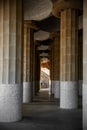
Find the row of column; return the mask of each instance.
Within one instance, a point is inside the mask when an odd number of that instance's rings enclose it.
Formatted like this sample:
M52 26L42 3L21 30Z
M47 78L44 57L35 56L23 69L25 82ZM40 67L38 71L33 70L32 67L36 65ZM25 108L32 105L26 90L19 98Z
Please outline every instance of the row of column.
M16 0L12 1L10 0L4 1L6 0L1 0L0 3L0 122L7 121L5 122L16 121L21 120L22 116L22 90L23 92L22 84L23 78L22 80L23 71L22 73L23 67L23 43L22 45L23 41L22 42L23 37L23 21L22 4L22 0ZM78 104L77 105L78 100L77 91L78 91L77 87L78 73L78 44L78 31L77 14L77 10L69 8L68 9L62 10L61 13L61 17L60 48L60 99L60 107L63 108L77 108ZM87 123L87 93L86 95L87 89L87 81L86 74L87 58L86 51L87 53L86 47L87 49L86 40L87 38L86 33L87 27L86 29L87 17L87 7L86 9L87 1L85 0L84 0L83 5L84 3L83 14L83 44L83 116L84 130L86 130L87 128L86 121ZM27 88L24 93L26 93L26 90L30 88L29 87L28 85L30 81L28 75L28 79L26 78L27 72L28 71L25 71L24 82L24 88ZM24 54L24 70L26 67L29 72L29 69L26 64L27 62L31 65L30 61L25 58L25 57L29 56L29 52L28 54L27 51ZM27 49L25 46L24 53L25 51L25 50L29 49L30 45L29 44ZM24 35L25 43L26 41L26 35ZM29 98L24 97L24 101L25 100ZM28 31L30 30L26 29L24 31Z
M61 29L60 34L60 85L61 89L60 98L60 107L63 108L77 108L78 104L78 90L77 86L78 80L78 22L77 17L78 19L78 14L77 10L73 9L66 9L63 11L61 11L61 26L60 31Z
M21 120L22 116L22 103L29 103L32 99L33 94L35 90L33 89L35 78L34 79L35 71L35 57L34 38L34 32L31 28L29 23L23 23L23 1L21 0L1 0L0 3L0 122L10 122L17 121ZM24 34L23 32L24 29Z
M81 35L78 35L78 14L77 9L71 8L69 8L70 3L67 5L66 3L63 7L67 6L67 8L63 9L62 10L60 6L58 10L57 9L55 6L56 13L56 17L58 15L60 15L61 22L60 33L60 107L63 108L69 108L67 109L73 108L77 108L78 106L78 90L80 97L82 94L83 98L83 129L86 130L87 128L87 80L86 76L87 60L87 41L87 35L86 37L87 31L86 25L87 23L87 10L86 5L87 7L87 1L85 0L83 2L83 40L82 39L82 34L80 31ZM83 80L83 94L82 91L82 78ZM80 87L79 91L78 88L78 87ZM78 0L77 4L79 2L80 3ZM73 5L74 4L70 5L73 6ZM83 64L82 62L83 59ZM82 7L81 5L80 7ZM60 11L61 9L61 13ZM82 44L82 40L83 42ZM72 2L73 4L73 1ZM55 11L54 12L55 14Z
M53 35L51 36L54 42L52 45L52 49L51 60L51 86L52 92L51 92L54 96L54 98L60 98L60 32L56 32L50 35Z
M36 43L36 41L34 41L34 27L33 22L29 21L31 22L25 22L24 27L24 46L22 47L24 47L23 51L24 49L23 54L23 103L28 103L34 99L34 98L37 94L39 90L39 86L40 74L40 65L39 56L37 52Z
M22 42L23 36L23 21L22 4L22 0L0 0L0 122L8 122L21 120L22 116L22 90L23 92L22 85L22 77L23 71L22 73L23 67L23 61L22 57L23 53L23 40Z
M55 89L56 88L54 92L54 97L57 97L55 96L56 92L58 95L58 89L60 85L60 108L70 109L77 108L78 106L78 90L79 92L79 95L81 95L82 81L82 71L80 71L84 68L82 68L82 39L80 38L81 40L78 40L78 8L80 7L81 3L80 4L77 0L78 6L75 7L75 9L71 7L74 5L74 2L68 2L67 1L65 5L63 1L60 1L61 5L60 6L56 5L55 6L53 14L59 17L60 17L60 42L59 46L56 46L55 41L54 39L54 45L53 47L54 51L52 57L53 57L52 64L53 72L51 77L55 79L55 78L59 79L60 83L60 84L56 86L56 85L52 83L52 85ZM56 67L58 64L57 62L59 57L60 61L60 66ZM55 45L58 49L59 47L60 52L55 48ZM57 74L61 75L59 77L55 75ZM79 86L77 85L80 85L80 91L79 91ZM57 39L57 45L59 41ZM78 59L78 55L79 57L79 62ZM59 37L58 34L57 37ZM60 72L58 70L59 68ZM78 74L79 71L79 76ZM77 42L79 41L79 43ZM79 48L78 47L79 44Z
M75 3L72 1L67 1L65 5L60 4L60 6L58 6L58 11L56 7L54 12L54 14L56 10L56 16L59 15L61 20L60 29L60 108L70 109L79 107L78 106L78 95L83 96L83 129L86 130L87 128L87 76L86 72L87 68L87 35L86 37L87 31L87 25L86 27L87 21L87 1L85 0L83 0L83 44L82 41L82 34L80 31L81 35L79 35L78 30L78 9L81 9L82 5L81 1L76 1L76 3ZM83 80L83 93L82 90L82 78ZM52 68L53 67L56 62L53 62ZM75 4L79 6L72 6ZM54 77L54 74L53 76L50 77ZM71 8L69 7L70 5L71 7ZM79 86L80 88L80 89L78 88ZM62 2L61 0L60 3ZM83 59L83 64L82 62ZM83 77L82 75L83 72ZM52 72L51 74L53 74ZM77 3L79 4L76 4ZM54 59L55 61L55 58Z
M30 71L30 46L31 34L31 32L33 36L32 30L31 30L29 25L26 23L24 25L24 44L23 49L24 47L23 52L23 102L26 103L31 101L31 86Z

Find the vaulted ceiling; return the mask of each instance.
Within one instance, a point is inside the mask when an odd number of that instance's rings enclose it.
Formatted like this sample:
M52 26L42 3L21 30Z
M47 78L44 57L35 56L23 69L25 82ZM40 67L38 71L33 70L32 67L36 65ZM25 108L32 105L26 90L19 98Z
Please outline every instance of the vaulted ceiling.
M49 40L50 38L50 34L51 32L55 32L60 30L60 19L59 19L52 15L52 10L55 3L56 2L60 0L24 0L24 20L31 20L35 21L36 25L38 26L39 30L34 33L34 40L38 41L40 44L38 44L38 48L42 43L42 45L48 44L48 46L50 46L52 42L53 41ZM46 47L43 46L39 49L41 50L37 50L40 54L41 56L41 54L45 56L46 55L47 55L47 52ZM81 20L83 18L79 19L79 23L80 21L79 25L81 25L82 21L81 23ZM49 49L48 51L48 56L49 54ZM82 26L78 27L81 28L81 27ZM65 3L65 0L64 1ZM51 42L48 42L49 41ZM45 53L46 51L46 54Z
M24 19L27 20L35 20L39 21L48 17L51 15L53 4L51 0L24 0L24 11L25 15L24 13Z
M34 40L39 41L40 41L40 43L44 46L40 46L40 48L38 44L39 50L37 48L37 50L39 53L40 57L47 56L49 55L49 50L45 48L47 48L45 44L46 43L48 42L48 48L51 44L47 41L50 41L48 40L50 37L50 32L56 31L59 30L59 19L55 18L57 17L52 16L52 12L53 4L56 0L24 0L24 20L34 20L36 23L39 29L39 30L34 33Z

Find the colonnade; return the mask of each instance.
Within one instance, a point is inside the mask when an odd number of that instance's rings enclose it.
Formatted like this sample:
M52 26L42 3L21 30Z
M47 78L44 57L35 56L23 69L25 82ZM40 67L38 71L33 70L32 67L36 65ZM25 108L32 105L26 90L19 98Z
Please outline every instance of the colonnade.
M32 28L31 22L23 22L23 5L22 0L12 0L14 1L9 0L5 1L6 0L1 0L0 3L0 122L9 122L21 120L22 116L22 102L29 103L32 99L39 89L40 69L40 61L37 54L35 45L34 36L34 28ZM60 31L55 33L55 37L53 38L54 42L52 46L51 56L51 77L52 85L55 89L50 93L53 93L55 98L60 98L60 108L69 109L74 109L78 108L78 84L80 84L80 89L83 81L83 94L82 94L80 90L79 95L83 96L83 124L84 130L87 129L87 92L87 72L86 74L87 66L87 47L86 43L87 39L86 33L87 35L87 7L86 9L87 1L83 0L83 44L82 41L82 37L79 41L78 24L78 13L80 9L82 12L82 4L77 0L76 3L72 0L73 1L65 1L61 0L61 2L56 5L54 3L53 15L60 18ZM38 74L37 71L37 65L38 67ZM83 64L81 63L83 59ZM82 54L83 51L83 56ZM83 77L82 75L83 72Z

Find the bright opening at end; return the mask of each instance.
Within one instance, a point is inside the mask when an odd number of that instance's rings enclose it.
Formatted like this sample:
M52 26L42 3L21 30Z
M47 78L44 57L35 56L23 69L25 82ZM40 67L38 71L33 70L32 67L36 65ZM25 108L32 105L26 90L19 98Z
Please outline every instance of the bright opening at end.
M41 57L40 65L41 65L40 69L41 67L40 74L40 91L48 91L48 94L50 94L50 88L51 84L50 79L50 60L47 58L43 57L42 59Z

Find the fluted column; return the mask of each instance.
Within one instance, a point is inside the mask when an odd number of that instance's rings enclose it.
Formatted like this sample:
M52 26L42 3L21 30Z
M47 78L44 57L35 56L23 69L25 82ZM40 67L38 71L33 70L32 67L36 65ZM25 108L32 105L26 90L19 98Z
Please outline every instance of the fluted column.
M37 95L39 91L40 87L40 61L39 56L36 48L35 53L35 95Z
M77 91L78 85L77 87L78 81L78 21L78 10L82 10L83 1L75 0L77 1L69 0L59 0L54 3L52 12L55 16L60 18L61 23L60 24L60 81L61 79L60 88L60 107L63 108L68 109L77 108L78 104L78 93L77 95L78 89Z
M52 96L52 50L50 53L50 74L49 87L49 95Z
M33 78L33 87L32 85L33 89L33 97L35 97L36 93L35 88L36 90L35 85L35 64L36 66L35 61L35 42L34 42L32 47L33 51L32 49L33 55L32 54L33 58L32 56L33 60L32 58L33 62L33 67L32 65L33 72L33 76L32 74Z
M54 73L53 71L54 75L53 79L54 81L54 97L56 98L60 98L60 34L59 33L61 32L56 32L55 34L54 41L54 45L53 43L54 47L54 52L53 50L54 56L54 67L53 65L54 69Z
M87 0L83 0L83 130L87 130Z
M79 77L78 75L79 79L79 96L82 96L82 89L83 75L83 40L82 42L83 38L82 30L79 30L79 34L78 45L78 55L79 69Z
M78 85L77 87L78 73L78 19L77 21L78 15L77 10L73 9L66 9L63 11L61 11L61 20L60 37L60 43L61 41L60 46L60 81L61 79L60 88L60 107L63 108L70 109L79 107L78 106L78 96L77 91L78 93L77 89Z
M50 91L53 96L54 96L54 45L52 44L51 57L51 84L50 88L51 90Z
M23 17L22 10L22 0L0 0L0 122L9 122L21 120L22 116L22 68L23 70L22 65L23 65L22 60L22 36L23 38L22 31L23 33L22 26L23 28L22 21Z
M51 48L50 57L50 75L49 88L49 95L52 95L52 50Z
M24 25L24 43L23 58L23 103L29 103L31 100L31 88L30 73L30 68L31 70L30 65L30 50L31 38L32 36L30 35L33 35L32 30L30 26L30 24L26 23Z
M33 39L33 40L31 40L30 48L31 48L30 51L30 74L31 88L31 98L33 101L33 95L34 91L33 84L33 66L34 62L32 61L34 61L33 56L34 58L34 54L33 51L34 53L34 35L31 35L31 39L32 39ZM33 29L32 32L33 33L34 33Z

